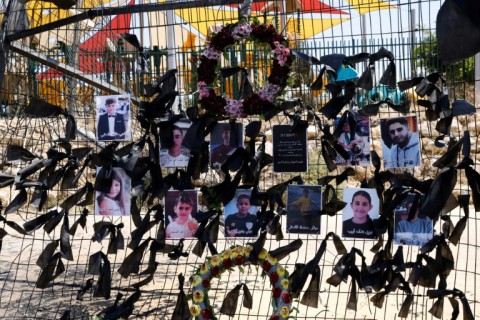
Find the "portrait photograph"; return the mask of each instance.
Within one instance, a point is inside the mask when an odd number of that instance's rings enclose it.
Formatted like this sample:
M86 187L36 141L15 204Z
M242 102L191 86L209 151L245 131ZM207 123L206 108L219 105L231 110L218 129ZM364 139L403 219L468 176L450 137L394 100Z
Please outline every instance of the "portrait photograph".
M385 119L380 119L382 146L382 155L385 169L392 168L400 168L420 166L421 162L420 147L420 137L419 137L417 120L415 116L406 116L402 117L398 117Z
M95 215L114 216L125 216L130 215L130 203L131 179L122 168L116 167L112 167L109 178L103 180L108 183L111 188L106 188L105 192L95 191ZM97 168L97 177L105 177L105 167Z
M287 191L287 233L310 234L320 234L320 224L322 197L322 186L296 185L289 185Z
M185 190L181 191L169 191L166 193L164 206L165 210L165 226L166 238L169 239L193 238L199 224L195 218L198 211L198 192L195 190Z
M378 238L374 230L373 221L379 218L379 198L375 189L365 188L345 188L343 191L343 201L347 203L342 212L343 221L342 232L343 237L356 238L373 239Z
M433 238L433 221L425 215L420 213L420 208L422 204L423 196L418 197L417 195L412 193L408 195L404 201L396 207L394 212L395 216L394 243L401 245L409 245L422 246Z
M258 207L251 204L251 189L237 189L234 198L224 207L225 225L225 237L256 237L258 233L257 216Z
M351 125L348 120L341 122L339 117L334 121L335 130L340 132L337 139L338 144L343 147L349 156L348 159L343 158L342 156L338 154L335 162L337 166L362 166L366 167L370 165L370 122L368 116L357 115L355 128L350 128Z
M191 122L187 120L176 121L171 127L162 128L161 130L167 130L167 132L161 132L160 162L160 167L187 167L190 157L190 150L183 146L184 137L188 129L191 125Z
M211 169L220 169L221 165L234 153L237 148L244 146L243 129L243 125L239 123L218 123L212 130L210 134L211 139L210 142L210 149Z
M95 97L96 109L96 137L98 141L131 141L132 138L131 133L131 126L130 115L131 111L130 102L130 95L110 95L108 96L99 96Z

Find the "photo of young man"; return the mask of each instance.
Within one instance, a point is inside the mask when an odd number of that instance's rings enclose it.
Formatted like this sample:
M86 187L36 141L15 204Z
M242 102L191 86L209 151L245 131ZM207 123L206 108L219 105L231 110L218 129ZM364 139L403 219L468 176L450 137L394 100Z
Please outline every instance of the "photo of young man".
M410 116L385 119L381 119L382 148L384 156L384 168L395 168L414 167L420 165L420 139L417 130L417 124L416 117Z
M433 221L429 218L420 214L421 201L416 202L416 194L409 194L405 200L395 209L395 219L394 242L401 245L415 245L422 246L433 238Z
M187 121L179 121L172 126L170 134L166 136L168 136L168 144L161 146L160 153L160 165L163 167L187 167L190 157L190 150L182 145L186 131L190 127L191 123Z
M243 128L242 124L236 123L233 124L229 123L219 123L212 129L211 136L210 152L211 154L211 165L212 169L220 169L221 165L234 153L236 149L243 146Z

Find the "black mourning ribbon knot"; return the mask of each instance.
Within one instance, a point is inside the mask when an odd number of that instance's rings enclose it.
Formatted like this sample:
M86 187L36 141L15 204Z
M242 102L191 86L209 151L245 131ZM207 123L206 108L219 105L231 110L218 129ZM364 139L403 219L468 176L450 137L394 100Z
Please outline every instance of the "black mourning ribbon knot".
M184 291L184 286L185 278L181 272L178 276L179 284L179 292L177 297L177 301L175 307L172 317L172 320L186 320L191 318L191 314L190 313L188 304L187 297Z
M326 250L327 240L332 237L338 254L342 254L346 253L346 249L341 242L340 238L335 236L333 232L327 234L325 238L322 242L318 251L312 260L311 260L304 266L300 266L299 270L291 275L291 291L293 295L299 297L302 290L309 275L313 276L306 292L307 297L302 299L301 303L308 306L314 306L318 304L320 276L319 263L321 258Z

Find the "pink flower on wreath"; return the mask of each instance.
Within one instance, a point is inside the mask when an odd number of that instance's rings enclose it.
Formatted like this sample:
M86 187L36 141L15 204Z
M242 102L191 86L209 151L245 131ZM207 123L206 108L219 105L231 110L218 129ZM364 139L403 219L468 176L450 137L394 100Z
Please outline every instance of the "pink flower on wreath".
M217 50L214 48L210 46L208 46L203 53L203 55L209 59L213 60L217 60L221 57L222 53L221 51Z
M202 100L203 97L209 97L210 93L208 87L207 87L205 82L203 81L198 81L197 85L197 89L199 93L199 100Z
M224 108L230 118L242 118L246 116L243 110L243 101L241 100L236 100L228 98L226 98L227 105Z
M245 39L249 37L252 31L252 28L250 24L248 23L242 23L238 25L237 26L232 32L232 37L237 41L243 39Z
M290 50L282 44L281 45L278 41L274 41L273 44L275 45L275 49L273 49L273 54L275 54L280 66L284 66L286 63L288 58L291 54Z
M276 97L281 90L282 89L279 85L268 83L267 84L264 88L260 90L258 94L261 99L273 103Z

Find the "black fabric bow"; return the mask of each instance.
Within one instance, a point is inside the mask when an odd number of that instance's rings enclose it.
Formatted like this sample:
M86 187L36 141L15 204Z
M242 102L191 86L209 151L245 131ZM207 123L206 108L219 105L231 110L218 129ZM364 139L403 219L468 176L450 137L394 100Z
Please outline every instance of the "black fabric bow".
M148 85L150 84L145 85L146 97L149 98L153 97L157 92L160 95L170 92L174 91L176 86L176 73L179 71L176 69L168 69L162 76L157 79L153 85Z
M440 299L432 306L432 308L428 311L435 316L436 315L443 315L443 298L448 296L452 306L453 310L452 315L452 319L456 319L459 314L459 309L458 302L454 299L460 299L463 307L464 320L472 320L475 318L473 314L467 299L464 293L457 289L431 289L427 291L428 297L433 299L436 298Z
M351 81L347 81L342 85L343 89L343 95L335 95L324 105L320 111L323 115L329 119L333 119L340 113L344 106L350 103L355 96L356 92L355 87L355 83Z
M189 310L189 308L187 298L183 288L184 286L185 279L182 273L181 272L178 276L179 284L179 293L177 297L177 301L175 307L172 317L172 320L183 320L190 319L191 317Z
M364 254L357 248L352 248L350 252L346 254L346 250L341 250L345 253L338 261L334 268L335 274L326 281L328 283L337 287L342 281L346 283L349 275L352 279L351 291L347 305L348 309L356 310L357 306L357 284L360 289L364 289L369 293L372 289L372 277L366 266ZM362 271L359 270L355 263L355 256L358 255L362 258Z
M79 301L83 301L83 298L86 292L92 288L94 283L94 278L91 278L86 281L85 285L80 286L79 290L77 290L77 295L76 299ZM69 319L70 317L66 318Z
M15 222L7 219L2 213L3 207L1 200L0 202L0 222L3 222L5 226L6 225L13 229L19 233L26 236L27 232ZM2 229L2 238L6 233L4 229ZM7 214L6 210L5 212L5 216Z
M425 200L421 208L421 213L425 214L433 220L436 221L439 216L441 211L445 205L456 184L457 173L457 169L453 167L446 167L440 171L430 186L426 194Z
M458 202L464 212L464 216L458 221L450 235L446 235L451 243L456 246L460 240L462 234L466 226L467 222L469 218L469 201L470 197L467 193L466 195L459 195L458 198Z
M343 159L347 160L349 159L349 155L347 151L343 147L338 144L338 142L330 132L330 127L327 123L322 129L323 135L321 138L321 152L327 166L328 171L330 172L336 169L337 167L335 162L337 157L337 152Z
M124 238L120 230L124 227L123 223L116 225L108 221L98 221L93 226L94 230L94 234L91 240L101 243L101 241L105 238L110 234L110 240L108 245L108 249L107 254L116 254L118 250L124 250Z
M296 57L310 64L315 65L319 65L324 64L325 66L321 69L320 73L317 78L311 86L312 90L319 90L323 88L323 83L322 79L324 74L327 73L335 80L337 79L337 71L344 65L353 67L357 63L365 61L368 59L369 55L368 53L362 53L347 57L343 54L331 54L323 56L319 59L304 53L297 50L292 50Z
M220 220L220 214L214 210L210 211L205 213L201 212L200 211L200 215L197 215L197 221L200 223L194 235L198 240L192 251L196 256L201 257L207 244L211 254L214 255L218 253L214 245L213 244L217 242Z
M248 72L246 68L240 67L236 67L222 68L220 71L222 78L225 79L237 74L239 72L241 72L240 87L238 91L238 99L243 99L252 95L253 93L253 89L251 84L248 78Z
M373 75L375 67L375 62L385 58L389 59L389 63L380 80L379 83L391 87L396 87L396 68L393 53L389 51L386 48L382 47L375 53L369 55L369 59L368 66L362 74L359 79L356 85L359 88L366 89L364 90L368 91L372 90L373 86Z
M269 252L270 256L271 256L275 258L279 261L286 257L291 253L300 249L300 248L303 244L303 242L301 239L297 239L286 245L273 250Z
M96 286L94 290L94 297L103 297L109 300L111 291L111 283L112 279L110 263L107 256L101 251L91 255L89 259L89 264L88 273L92 275L97 275L98 277Z
M8 146L7 144L6 156L6 160L11 162L20 160L21 161L31 161L39 157L32 153L28 150L22 147L17 145L9 144Z
M343 209L343 208L348 204L342 201L337 197L335 189L331 185L327 185L323 193L322 198L324 203L322 207L321 214L326 214L330 216L334 216L337 212Z
M52 281L65 271L65 267L63 262L60 257L62 257L60 252L54 253L58 245L59 241L57 240L47 245L37 261L37 265L42 269L37 280L36 285L37 288L45 289L51 281Z
M98 317L102 319L118 319L122 318L126 319L133 313L134 307L134 303L138 301L141 297L141 291L138 289L128 297L123 303L119 304L120 299L122 298L122 294L118 293L117 297L114 303L114 305L107 308L98 314Z
M231 317L235 315L236 310L238 302L239 295L240 293L240 289L243 288L244 297L243 302L243 306L251 310L253 304L253 300L250 292L246 284L242 283L235 286L226 296L222 303L221 307L220 312L227 315Z
M25 109L25 114L34 117L44 118L51 117L56 117L62 115L66 117L67 121L65 129L65 139L70 140L75 139L76 133L76 123L74 117L70 114L64 109L37 98L33 97L30 101L29 105Z
M88 209L84 208L81 213L79 218L74 222L70 228L69 233L70 235L74 236L79 225L84 229L85 229L87 220L87 216L89 212Z
M143 48L140 43L136 35L127 33L126 33L119 34L119 38L120 37L129 43L138 50L139 54L139 56L137 59L138 65L137 72L144 73L148 72L148 63Z
M401 100L399 104L395 104L391 99L387 98L388 99L378 101L371 104L366 105L359 109L358 114L366 116L374 116L378 114L381 106L387 106L391 108L396 111L405 115L410 112L411 100L407 99Z
M320 279L319 263L321 258L326 250L327 242L328 238L332 237L336 247L338 254L343 254L347 252L340 239L340 238L333 233L328 233L325 238L322 242L319 249L314 258L307 263L301 270L294 275L292 273L291 280L291 293L298 297L303 288L308 277L308 275L312 275L311 283L308 288L310 290L307 298L303 299L303 304L310 306L318 305L318 287ZM310 297L314 299L310 299Z

